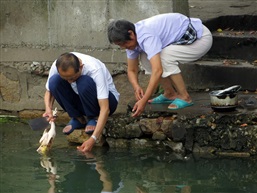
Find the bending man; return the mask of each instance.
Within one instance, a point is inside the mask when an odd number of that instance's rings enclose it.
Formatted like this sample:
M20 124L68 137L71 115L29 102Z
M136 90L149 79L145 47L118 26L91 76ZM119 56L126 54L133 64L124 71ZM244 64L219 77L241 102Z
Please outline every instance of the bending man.
M179 63L185 63L194 61L206 54L212 45L212 36L210 32L202 23L200 19L196 18L190 18L178 13L170 13L166 14L160 14L138 22L134 24L126 20L116 20L111 22L108 27L108 38L110 42L126 49L127 57L128 69L127 71L129 80L133 87L137 101L133 108L134 112L133 116L137 116L141 114L148 102L154 104L169 103L168 108L172 110L181 109L193 105L192 99L188 93L181 74L181 71L178 66ZM151 76L145 93L138 82L139 58L143 68L147 74L151 74ZM151 95L153 94L159 83L160 83L164 90L164 94L150 100Z

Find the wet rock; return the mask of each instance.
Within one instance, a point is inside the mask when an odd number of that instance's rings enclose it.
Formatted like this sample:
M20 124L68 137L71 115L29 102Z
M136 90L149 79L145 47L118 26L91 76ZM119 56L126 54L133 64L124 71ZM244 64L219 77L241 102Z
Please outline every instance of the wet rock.
M129 140L119 139L111 138L107 137L106 140L108 144L109 147L112 148L126 148L130 147L130 142Z
M118 138L128 138L128 135L126 131L126 127L130 124L133 124L133 119L132 121L130 117L126 117L123 115L117 115L113 117L110 117L107 122L105 127L105 131L104 131L107 137ZM131 128L136 130L135 124L134 126L131 126ZM132 134L131 132L128 134ZM139 131L135 132L138 133L138 132Z
M121 148L138 149L148 149L155 148L159 147L164 148L163 144L158 141L154 141L149 139L136 139L138 138L132 139L122 139L106 138L106 140L110 148Z
M80 144L82 144L82 143L90 138L90 135L87 135L84 131L84 129L77 129L75 130L70 134L66 136L68 142ZM98 146L103 146L106 142L105 138L104 136L100 136L97 141L95 145Z
M161 143L159 141L155 141L148 139L137 139L137 138L131 141L131 147L132 149L136 148L136 149L145 147L146 148L154 148L163 147Z
M166 135L161 131L155 131L157 132L153 133L152 139L155 140L161 140L161 141L165 139L166 139Z
M180 141L184 139L186 134L186 132L185 125L181 124L174 124L171 129L172 137L174 141Z
M181 142L175 143L177 142L168 141L167 140L166 145L174 151L172 152L179 153L184 153L185 149L184 151L183 144Z
M186 133L184 146L187 151L191 152L193 151L194 141L194 131L192 127L188 128L187 129L187 133Z
M134 123L130 124L125 126L125 132L126 138L138 138L142 136L143 134L143 133L139 125L140 124Z
M176 117L174 116L170 117L164 117L162 121L161 126L160 128L163 132L168 134L170 131L172 127L172 126L176 121Z
M193 148L193 152L196 153L203 153L207 154L206 153L210 154L214 154L217 150L217 148L208 146L204 146L202 147L198 145L200 144L195 143Z
M143 132L144 133L148 135L151 134L155 133L155 132L161 128L161 122L158 121L158 119L148 119L144 118L146 119L141 119L139 122L139 124Z
M220 156L235 157L250 157L250 153L242 152L217 152L216 154Z

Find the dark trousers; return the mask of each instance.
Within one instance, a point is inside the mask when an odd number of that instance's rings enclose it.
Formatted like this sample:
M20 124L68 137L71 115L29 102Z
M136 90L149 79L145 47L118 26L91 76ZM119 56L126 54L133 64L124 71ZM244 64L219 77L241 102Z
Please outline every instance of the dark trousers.
M80 94L76 94L69 83L65 80L61 78L58 73L50 78L49 83L49 88L51 93L62 108L67 112L69 116L73 118L80 117L84 115L89 119L99 116L100 111L100 107L98 102L97 95L96 85L92 78L86 75L80 76L76 81L78 92ZM113 114L117 107L118 103L114 95L109 91L109 103L110 115Z

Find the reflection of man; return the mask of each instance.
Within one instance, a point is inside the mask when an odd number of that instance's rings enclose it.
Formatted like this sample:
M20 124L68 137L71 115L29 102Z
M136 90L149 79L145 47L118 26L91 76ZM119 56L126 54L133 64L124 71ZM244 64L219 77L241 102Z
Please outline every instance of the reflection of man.
M100 179L103 183L103 188L101 192L102 193L112 193L113 191L113 185L109 175L105 169L104 170L103 163L99 162L98 163L97 161L96 166L95 168L100 175Z
M185 185L177 185L175 186L171 186L166 188L166 190L162 193L172 193L170 192L174 193L172 192L177 193L191 193L191 186Z
M148 189L143 186L142 186L138 184L136 187L136 193L148 193L149 192Z
M120 186L114 191L113 190L113 182L110 175L106 170L104 167L104 162L102 161L99 161L95 162L95 168L98 173L99 173L100 177L100 182L101 180L103 184L103 188L101 192L102 193L117 193L123 188L123 184L121 181L118 185ZM86 153L87 158L92 158L94 157L93 154L89 153Z
M171 186L166 186L164 190L165 191L160 192L163 193L191 193L191 187L187 185L169 185ZM149 189L143 186L138 184L136 187L136 193L148 193L150 192Z
M95 192L100 193L118 193L119 191L123 186L123 185L120 181L116 182L115 179L117 176L113 177L108 173L106 169L104 169L104 165L103 161L97 159L92 153L88 152L86 152L85 154L86 160L83 156L81 159L75 159L73 162L74 166L75 166L73 171L64 176L65 180L65 181L60 183L61 190L59 191L64 192L87 192L91 193ZM118 182L119 183L119 187L117 189L117 187ZM118 180L120 180L119 177Z
M60 178L57 174L57 164L51 158L47 157L42 157L40 163L42 167L46 169L50 186L48 193L67 192L87 192L94 193L92 192L101 193L119 193L122 188L124 187L122 181L120 181L119 175L115 175L111 176L107 171L104 166L104 162L100 160L97 160L95 156L91 152L86 152L81 159L75 159L73 163L72 171L66 175L61 178L66 180L60 182L59 180L58 184L55 184L56 180Z

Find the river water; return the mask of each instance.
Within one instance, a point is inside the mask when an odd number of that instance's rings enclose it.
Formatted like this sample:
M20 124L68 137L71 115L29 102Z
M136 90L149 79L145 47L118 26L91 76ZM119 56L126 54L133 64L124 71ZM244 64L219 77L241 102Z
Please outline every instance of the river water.
M166 151L158 150L154 151L138 150L111 149L100 147L95 147L91 153L82 154L76 150L76 145L69 144L61 132L61 128L57 127L57 135L49 155L45 156L39 155L36 151L40 137L43 131L32 131L26 123L20 123L8 122L10 123L0 123L0 193L111 193L109 192L117 193L257 193L257 166L255 158L220 158L195 155L183 156Z

